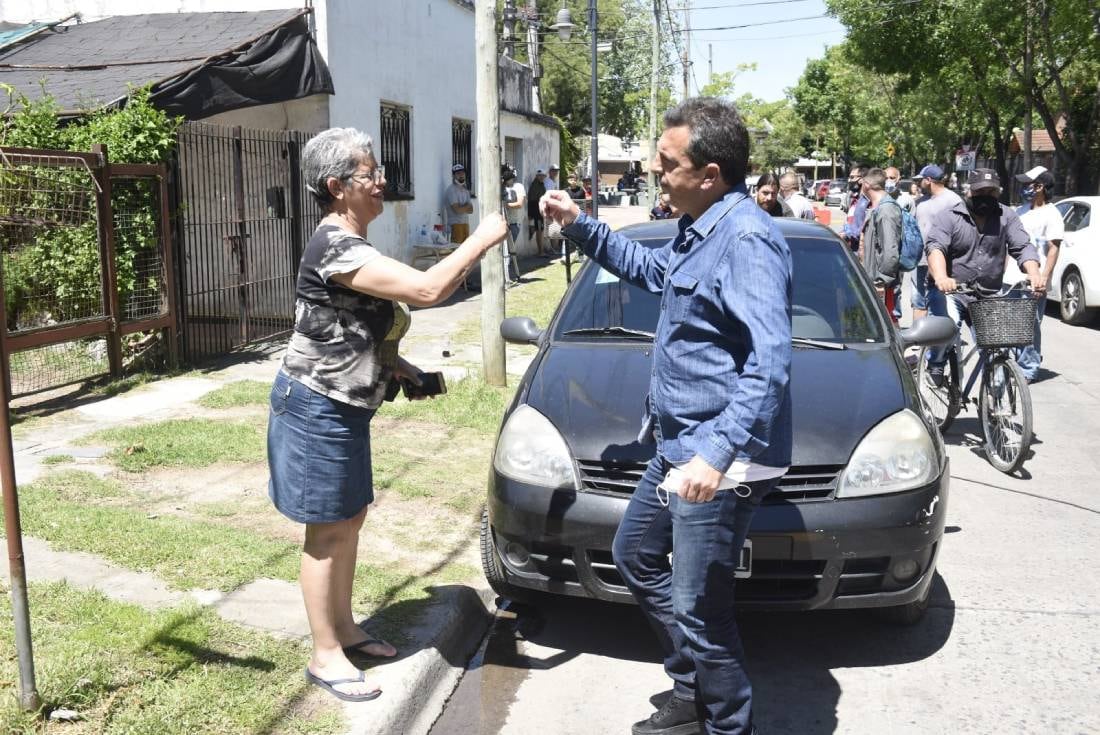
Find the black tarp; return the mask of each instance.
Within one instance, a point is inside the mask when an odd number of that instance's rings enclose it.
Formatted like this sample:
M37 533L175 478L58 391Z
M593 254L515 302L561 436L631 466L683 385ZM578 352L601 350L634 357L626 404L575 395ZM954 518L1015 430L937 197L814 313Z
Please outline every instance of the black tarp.
M310 37L304 17L299 18L267 34L241 52L213 60L179 77L155 86L150 97L156 105L171 114L181 115L188 119L198 119L219 113L250 106L290 100L321 93L332 94L334 90L331 77L318 48Z
M0 51L0 80L32 100L49 93L66 116L98 108L124 105L130 89L151 85L155 103L170 112L193 120L242 107L280 102L320 93L333 94L331 76L307 29L308 12L301 9L247 12L181 13L116 16L93 22L58 26Z

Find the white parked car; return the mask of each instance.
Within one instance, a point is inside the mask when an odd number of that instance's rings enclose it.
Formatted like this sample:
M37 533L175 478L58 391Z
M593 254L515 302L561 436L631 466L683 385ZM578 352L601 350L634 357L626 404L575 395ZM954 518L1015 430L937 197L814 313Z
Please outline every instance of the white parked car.
M1081 324L1092 318L1100 306L1100 218L1100 196L1075 196L1058 202L1054 204L1062 214L1065 225L1065 235L1054 271L1048 297L1060 304L1061 319L1070 324Z

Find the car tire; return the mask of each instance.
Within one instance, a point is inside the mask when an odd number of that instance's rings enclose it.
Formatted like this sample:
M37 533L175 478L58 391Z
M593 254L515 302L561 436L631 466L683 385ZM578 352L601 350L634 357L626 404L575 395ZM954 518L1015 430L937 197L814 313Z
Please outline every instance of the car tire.
M1063 276L1060 295L1060 310L1062 321L1072 325L1081 325L1090 320L1092 310L1086 305L1083 281L1078 271L1072 269Z
M496 548L487 509L483 509L480 528L480 544L482 568L490 587L497 595L517 603L530 603L534 597L535 593L531 591L516 587L507 582L502 563Z
M873 609L875 616L888 623L900 626L913 626L920 622L925 615L929 605L932 585L930 583L921 598L912 602L901 605Z

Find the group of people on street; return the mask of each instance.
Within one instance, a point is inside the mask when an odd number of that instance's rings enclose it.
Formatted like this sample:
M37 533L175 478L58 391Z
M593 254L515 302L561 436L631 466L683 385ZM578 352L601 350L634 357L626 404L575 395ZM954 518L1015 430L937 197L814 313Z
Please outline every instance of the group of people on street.
M855 200L845 232L896 321L901 314L903 218L913 216L923 243L923 253L914 270L910 297L914 320L931 313L952 318L961 329L968 321L968 307L978 295L958 293L958 283L967 283L986 295L1002 294L1026 279L1029 290L1019 295L1036 299L1034 344L1017 349L1016 359L1029 383L1037 378L1042 355L1040 325L1063 231L1061 215L1050 201L1054 177L1042 166L1015 177L1023 184L1024 205L1017 211L999 202L1003 187L997 173L987 168L969 172L965 200L945 185L945 170L933 163L920 170L917 183L922 195L915 199L896 189L901 175L896 168L853 167L849 175ZM942 383L944 350L932 351L928 371L934 381Z
M487 251L517 234L524 219L551 222L604 269L662 297L652 350L653 367L639 440L655 444L655 454L632 495L613 543L613 561L658 636L672 689L656 697L656 710L631 728L634 735L697 733L744 735L754 733L751 687L734 613L734 572L755 511L791 464L793 434L790 390L792 254L770 213L806 217L796 175L762 176L755 197L746 188L750 136L735 106L717 99L695 97L668 111L651 166L660 181L662 216L679 216L676 235L661 248L647 248L584 213L585 191L572 175L565 190L558 187L555 168L539 170L526 191L509 166L502 173L502 215L489 215L468 235L470 204L463 165L455 164L445 198L452 238L466 235L454 251L423 272L384 255L368 239L369 225L381 214L386 180L369 135L347 127L318 133L302 150L302 170L309 190L325 213L302 256L297 283L294 329L271 392L268 436L269 494L277 510L306 527L299 578L313 641L305 679L343 701L367 701L382 694L355 662L368 658L393 658L397 650L357 625L351 607L358 537L373 496L370 427L375 411L404 384L421 385L421 372L400 355L399 345L411 321L407 304L429 307L448 298ZM992 170L973 171L965 201L943 187L944 170L931 164L920 171L921 198L913 207L925 245L926 263L917 267L914 305L963 320L968 298L954 292L961 280L999 289L1009 255L1042 295L1054 266L1061 231L1050 209L1050 173L1038 167L1021 176L1031 206L1021 215L999 203L1000 181ZM889 292L898 280L898 244L907 214L887 201L897 171L859 167L849 177L867 214L857 236L868 273Z

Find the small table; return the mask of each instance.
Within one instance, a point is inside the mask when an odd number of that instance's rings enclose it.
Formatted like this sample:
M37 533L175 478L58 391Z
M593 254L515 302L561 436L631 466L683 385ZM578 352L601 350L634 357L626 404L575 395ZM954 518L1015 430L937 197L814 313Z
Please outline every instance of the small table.
M433 264L440 262L443 258L452 253L460 246L460 244L451 242L441 243L429 243L414 243L412 263L413 267L417 267L417 263L422 260L430 260Z

